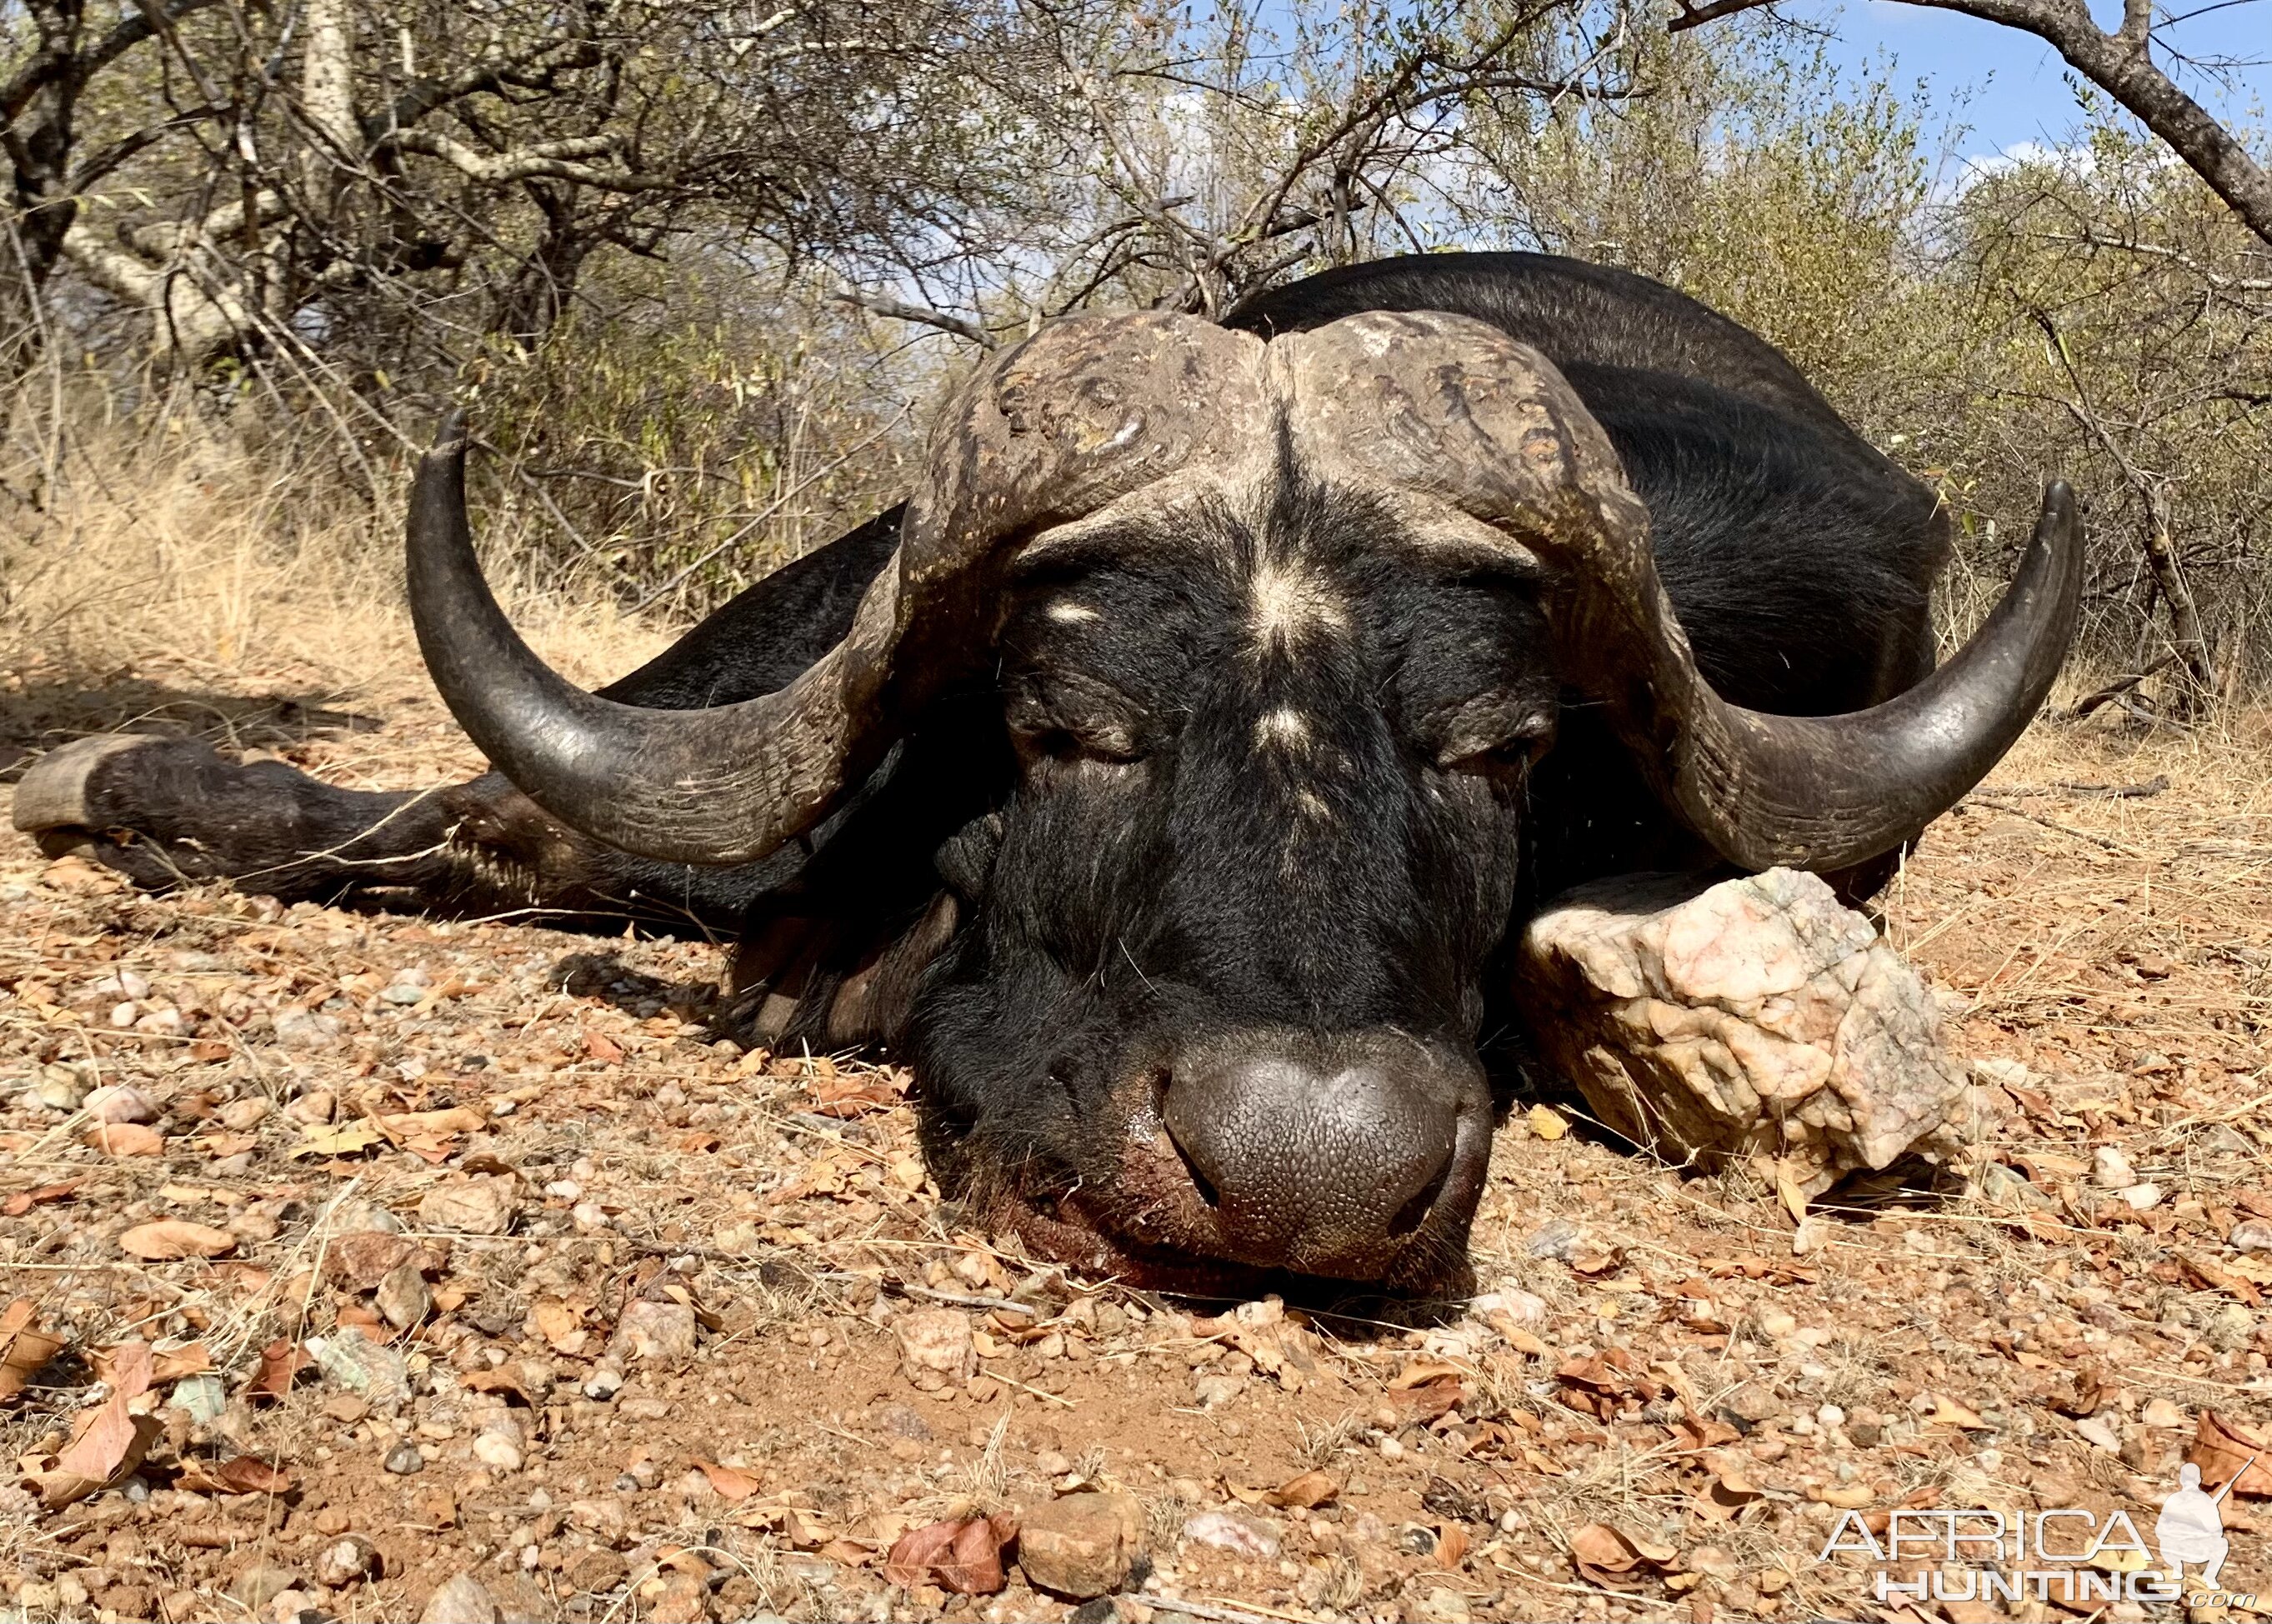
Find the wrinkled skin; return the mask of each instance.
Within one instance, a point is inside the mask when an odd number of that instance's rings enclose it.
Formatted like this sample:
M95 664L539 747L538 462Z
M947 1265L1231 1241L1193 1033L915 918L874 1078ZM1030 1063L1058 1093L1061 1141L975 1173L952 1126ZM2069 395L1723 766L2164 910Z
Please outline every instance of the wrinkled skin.
M1543 898L1603 874L1716 861L1650 794L1595 711L1573 703L1552 662L1538 583L1516 571L1449 577L1420 562L1389 517L1317 471L1282 460L1273 477L1200 513L1035 551L1003 586L1002 620L986 680L945 694L846 808L762 864L711 870L634 860L570 833L494 775L438 794L355 798L279 767L234 768L185 743L114 754L86 774L80 810L40 833L158 883L172 868L300 896L386 887L422 905L624 910L740 933L739 1008L768 1042L886 1046L916 1068L927 1146L943 1179L1060 1256L1164 1283L1229 1283L1227 1270L1282 1268L1427 1292L1457 1288L1488 1148L1492 1099L1477 1045L1506 1024L1497 950ZM1358 308L1449 309L1491 320L1553 359L1604 428L1652 517L1659 570L1708 680L1733 702L1790 714L1852 711L1902 690L1931 666L1928 588L1946 542L1931 495L1857 439L1772 348L1682 298L1633 277L1526 255L1388 262L1283 289L1231 321L1265 332L1313 325ZM841 636L859 592L890 553L894 513L759 585L609 694L661 709L729 703L775 689ZM1873 889L1883 863L1842 878L1850 896Z

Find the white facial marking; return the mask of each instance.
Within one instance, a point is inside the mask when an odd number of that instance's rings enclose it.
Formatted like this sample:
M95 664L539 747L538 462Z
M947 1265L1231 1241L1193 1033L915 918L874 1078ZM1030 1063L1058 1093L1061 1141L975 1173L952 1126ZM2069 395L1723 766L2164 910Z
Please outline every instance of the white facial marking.
M1250 584L1250 626L1258 643L1267 644L1287 642L1318 632L1342 629L1349 624L1346 609L1327 578L1301 564L1269 562L1258 567Z
M1305 752L1312 740L1309 722L1301 713L1290 708L1282 707L1265 712L1255 725L1254 739L1257 749L1275 749L1296 754Z
M1072 624L1092 622L1101 618L1100 612L1091 606L1069 600L1059 600L1050 604L1046 612L1049 618L1057 622Z

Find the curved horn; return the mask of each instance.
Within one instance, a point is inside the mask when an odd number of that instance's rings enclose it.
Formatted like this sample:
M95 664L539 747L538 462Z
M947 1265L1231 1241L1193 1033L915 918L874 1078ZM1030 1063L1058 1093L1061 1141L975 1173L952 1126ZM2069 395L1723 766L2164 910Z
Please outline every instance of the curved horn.
M2034 538L2011 589L1967 645L1923 682L1889 702L1847 715L1808 718L1766 714L1727 703L1705 681L1655 572L1646 510L1630 490L1608 439L1554 367L1534 350L1475 319L1433 313L1372 313L1295 336L1296 419L1349 465L1445 500L1536 555L1556 575L1552 616L1566 674L1598 697L1660 798L1730 860L1753 869L1782 865L1830 870L1860 862L1908 841L1973 787L2017 738L2049 692L2074 634L2080 606L2083 553L2074 495L2063 482L2048 487Z
M1062 321L991 362L966 388L930 439L928 481L908 505L898 552L865 592L848 637L785 689L746 702L691 712L647 710L602 698L568 684L527 648L494 600L475 560L465 497L466 435L460 413L447 419L417 473L407 525L408 595L421 649L437 689L455 718L510 781L561 822L626 852L661 860L728 865L758 860L818 821L878 759L926 695L953 677L991 634L988 567L1005 543L1082 515L1197 460L1215 458L1260 423L1260 341L1185 317L1149 315Z

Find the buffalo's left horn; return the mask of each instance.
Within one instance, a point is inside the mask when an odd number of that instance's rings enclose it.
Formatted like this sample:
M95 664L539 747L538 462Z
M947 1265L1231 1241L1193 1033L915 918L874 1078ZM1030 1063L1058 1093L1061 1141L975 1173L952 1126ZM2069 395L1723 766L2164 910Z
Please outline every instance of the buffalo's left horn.
M1177 317L1134 316L1062 321L988 364L965 388L930 439L927 482L908 505L898 552L865 592L848 637L783 690L705 711L665 711L627 705L580 690L548 668L514 631L486 585L475 559L466 504L464 421L453 413L421 463L409 510L407 576L414 623L432 680L454 716L511 782L561 822L629 853L662 860L729 865L757 860L818 821L880 756L929 692L966 669L993 633L993 566L1004 548L1040 528L1072 520L1192 463L1224 454L1265 417L1256 340Z
M1608 438L1556 369L1536 351L1478 320L1444 314L1372 312L1276 340L1292 349L1297 425L1338 464L1461 508L1546 564L1554 582L1550 609L1566 678L1597 696L1659 797L1730 860L1756 870L1781 864L1829 871L1861 862L1909 841L1971 789L2017 738L2048 694L2075 630L2083 552L2074 495L2054 481L2015 580L1989 619L1958 653L1915 688L1876 707L1840 716L1797 717L1757 712L1724 701L1703 676L1655 572L1647 510L1629 488Z

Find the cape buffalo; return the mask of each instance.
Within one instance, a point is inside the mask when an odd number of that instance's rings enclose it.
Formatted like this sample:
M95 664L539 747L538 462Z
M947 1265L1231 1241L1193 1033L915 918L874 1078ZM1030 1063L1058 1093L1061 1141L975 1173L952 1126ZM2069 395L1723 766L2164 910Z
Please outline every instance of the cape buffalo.
M1555 257L1505 253L1399 258L1330 272L1252 299L1219 325L1163 313L1066 317L986 362L942 413L909 501L752 587L646 667L593 696L541 665L502 616L475 565L454 421L421 467L409 525L408 588L422 650L440 694L497 771L422 794L348 793L273 763L236 767L190 741L89 739L49 755L23 779L15 816L52 851L82 846L144 883L219 874L280 895L406 887L429 905L639 909L738 933L734 983L773 1040L883 1045L914 1069L927 1149L944 1184L1011 1212L1033 1246L1072 1261L1171 1280L1190 1268L1265 1267L1428 1291L1458 1284L1494 1118L1478 1038L1504 1022L1503 942L1545 896L1602 875L1640 868L1805 866L1860 894L2005 752L2044 698L2074 628L2081 573L2074 501L2054 483L2012 590L1969 644L1935 671L1927 606L1947 534L1933 494L1865 443L1773 346L1686 297L1636 275Z

